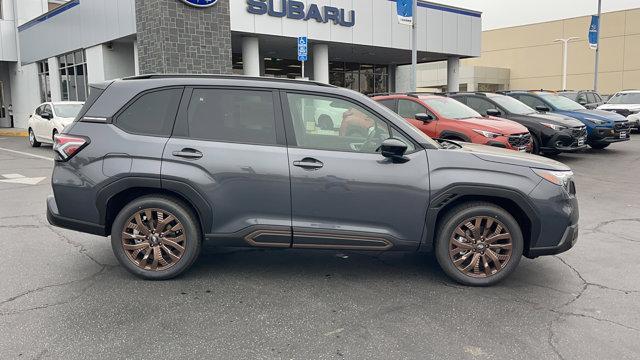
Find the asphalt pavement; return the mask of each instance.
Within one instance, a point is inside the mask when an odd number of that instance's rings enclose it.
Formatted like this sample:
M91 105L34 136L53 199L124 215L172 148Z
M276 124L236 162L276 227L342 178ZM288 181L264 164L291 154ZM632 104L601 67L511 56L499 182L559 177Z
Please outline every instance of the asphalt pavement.
M522 261L514 276L492 288L469 288L457 285L444 276L431 256L421 254L247 249L222 249L208 243L192 270L172 281L152 282L136 279L116 264L108 239L50 227L45 218L45 197L51 193L50 178L53 164L51 147L30 149L25 138L0 137L0 359L81 359L92 358L129 359L172 358L273 359L640 359L640 135L635 135L631 142L613 145L609 149L556 157L575 170L581 212L579 241L574 249L562 255Z

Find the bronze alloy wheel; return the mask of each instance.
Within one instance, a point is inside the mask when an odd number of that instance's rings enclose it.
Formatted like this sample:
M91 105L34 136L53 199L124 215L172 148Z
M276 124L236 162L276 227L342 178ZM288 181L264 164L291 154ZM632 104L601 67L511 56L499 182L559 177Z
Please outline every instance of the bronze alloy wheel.
M161 271L172 267L180 261L185 252L186 240L185 231L181 222L172 214L164 210L156 208L140 209L126 221L122 236L122 245L129 260L141 269L155 271Z
M512 255L513 244L511 235L503 223L494 218L485 216L478 216L463 221L457 226L449 240L449 256L455 267L466 276L477 278L485 278L494 275L504 269Z

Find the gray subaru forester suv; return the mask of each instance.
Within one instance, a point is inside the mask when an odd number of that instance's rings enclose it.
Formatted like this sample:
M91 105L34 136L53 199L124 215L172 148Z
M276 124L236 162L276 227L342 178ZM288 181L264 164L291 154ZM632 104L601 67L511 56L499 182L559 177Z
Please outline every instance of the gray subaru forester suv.
M55 141L56 161L52 177L53 195L47 199L47 217L52 225L111 238L112 248L120 264L135 275L148 279L168 279L182 273L196 261L204 239L221 246L309 249L433 251L444 272L459 283L478 286L493 285L513 272L523 255L530 258L563 252L573 247L578 235L578 209L572 172L565 165L549 159L486 146L431 139L385 107L354 91L314 82L230 76L193 76L147 75L92 85L89 99L75 121ZM367 127L368 131L357 135L341 133L342 121Z

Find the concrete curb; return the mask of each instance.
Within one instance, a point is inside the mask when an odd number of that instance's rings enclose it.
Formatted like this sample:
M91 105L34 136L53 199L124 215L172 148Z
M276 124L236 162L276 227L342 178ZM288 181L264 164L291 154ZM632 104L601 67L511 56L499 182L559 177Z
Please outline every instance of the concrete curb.
M28 132L25 130L6 130L0 129L0 136L15 137L26 137L28 136Z

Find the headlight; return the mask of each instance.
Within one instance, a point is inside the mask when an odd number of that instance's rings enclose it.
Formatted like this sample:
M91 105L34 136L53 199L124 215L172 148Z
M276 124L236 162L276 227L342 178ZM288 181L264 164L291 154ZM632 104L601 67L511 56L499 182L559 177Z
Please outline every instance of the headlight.
M544 123L540 123L545 126L553 129L557 131L561 131L567 129L567 127L562 126L554 124Z
M490 131L480 130L474 129L473 131L483 136L491 139L496 138L501 136L505 136L503 134L491 132Z
M603 120L596 119L592 118L584 118L588 121L594 124L595 125L603 125L607 124L607 121Z
M550 182L556 185L561 186L567 188L570 181L573 177L573 171L553 171L531 168L537 175Z

